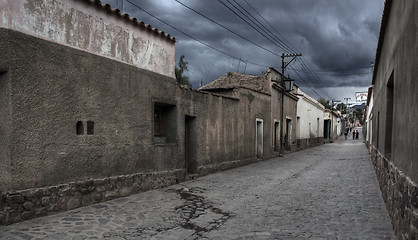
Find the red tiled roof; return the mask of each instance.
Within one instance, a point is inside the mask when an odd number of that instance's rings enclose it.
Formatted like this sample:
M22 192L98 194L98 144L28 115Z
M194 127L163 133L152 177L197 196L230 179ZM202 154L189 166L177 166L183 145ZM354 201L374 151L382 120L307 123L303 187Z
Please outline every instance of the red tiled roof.
M126 13L122 13L119 9L115 8L113 8L108 4L104 4L99 0L80 0L87 2L87 3L96 5L97 7L107 11L109 13L114 14L121 18L123 18L127 21L128 21L137 26L148 30L153 32L156 34L168 39L169 40L173 42L177 41L174 37L169 34L168 34L163 31L156 28L154 28L150 25L138 20L137 18L131 17Z

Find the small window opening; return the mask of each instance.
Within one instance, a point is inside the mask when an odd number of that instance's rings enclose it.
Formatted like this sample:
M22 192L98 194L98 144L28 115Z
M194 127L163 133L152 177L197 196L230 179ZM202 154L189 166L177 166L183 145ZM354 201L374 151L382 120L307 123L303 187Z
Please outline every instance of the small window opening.
M160 103L154 103L154 127L153 132L154 138L154 142L163 143L173 143L177 141L177 116L176 109L175 105Z
M93 135L94 133L94 121L87 121L87 134L89 135Z
M83 122L81 121L77 121L76 128L76 134L79 135L83 135L84 133L84 129Z

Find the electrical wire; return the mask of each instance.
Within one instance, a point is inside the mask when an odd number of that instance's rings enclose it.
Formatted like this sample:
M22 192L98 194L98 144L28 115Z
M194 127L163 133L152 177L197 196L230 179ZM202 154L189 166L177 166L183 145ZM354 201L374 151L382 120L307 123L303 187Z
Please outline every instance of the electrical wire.
M142 8L137 5L129 0L125 0L128 2L138 9L144 12L157 20L170 27L182 34L206 46L218 52L235 59L241 61L243 61L242 59L237 57L222 50L216 48L200 40L181 30L177 28L163 20L159 18ZM245 61L247 63L258 66L263 67L267 67L269 66L263 65L249 61Z
M269 25L270 29L262 23L240 4L235 0L225 0L235 9L233 9L220 0L217 1L251 27L270 42L280 49L290 53L296 53L294 46L276 29L250 4L245 0L244 0L251 9ZM312 89L314 93L320 96L314 88L319 89L324 95L333 100L334 96L327 91L321 79L317 75L318 73L312 70L304 60L297 58L295 62L299 67L298 71L292 67L293 72L308 86ZM268 66L249 61L245 61L235 56L217 48L206 43L179 29L150 13L136 4L129 0L126 1L146 13L152 17L182 34L216 51L227 56L240 61L243 61L249 64L267 68ZM174 0L175 2L215 24L242 39L276 56L282 57L281 55L237 33L231 29L212 19L178 0ZM303 72L306 78L310 79L310 81L305 80L297 71ZM276 33L281 36L279 37L275 34ZM273 32L269 29L275 30Z
M261 28L260 25L264 28L268 30L269 29L258 21L256 23L250 19L254 19L256 18L241 5L237 1L233 0L236 4L232 4L230 0L225 0L239 12L252 22L252 24L249 23L249 21L244 20L243 17L220 0L217 1L221 3L234 14L254 29L264 37L270 41L274 41L273 42L276 46L279 45L281 49L283 49L293 53L297 52L291 47L285 43L280 38L273 34L274 36L273 38L271 34L267 34L271 37L268 37L264 34L257 30L256 27ZM309 70L309 69L306 65L306 63L298 59L297 63L298 63L307 77L312 80L314 85L323 92L323 94L329 98L334 99L334 96L327 91L319 77ZM239 9L236 5L237 5L245 11L245 13ZM265 18L262 18L271 26ZM300 77L301 78L300 74L296 74ZM275 28L274 31L278 32ZM254 10L256 9L251 6ZM248 2L246 3L250 6ZM314 90L312 86L312 90ZM255 26L251 25L254 24ZM257 12L259 16L259 13ZM308 81L303 81L306 82Z
M248 39L241 35L226 27L214 20L208 17L192 8L186 5L178 0L173 0L178 3L184 7L192 11L206 19L212 22L230 32L248 42L272 54L280 57L280 55L258 44ZM129 0L128 1L129 3Z

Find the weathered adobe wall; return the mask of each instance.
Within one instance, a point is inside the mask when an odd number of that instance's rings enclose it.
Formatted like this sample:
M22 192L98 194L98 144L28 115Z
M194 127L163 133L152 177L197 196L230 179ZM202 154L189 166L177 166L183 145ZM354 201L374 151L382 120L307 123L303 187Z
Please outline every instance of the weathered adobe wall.
M8 72L0 74L0 92L2 120L0 127L2 146L0 164L0 223L6 224L94 203L134 193L143 190L171 185L184 179L184 160L181 161L177 142L166 144L154 144L153 131L153 102L176 104L176 80L168 77L137 68L133 66L54 43L11 30L0 29L0 49L7 49L0 60L0 68ZM81 120L84 124L83 135L76 135L76 123ZM94 131L93 135L87 135L87 121L94 121Z
M283 122L281 113L282 107L281 109L282 97L282 93L276 89L272 88L271 97L271 117L272 121L271 126L271 146L273 155L278 155L280 152L280 136L281 126ZM276 144L276 146L274 146L274 138L277 136L274 136L274 126L275 122L279 122L280 126L278 136L279 134ZM284 127L283 130L284 132Z
M291 152L296 150L296 125L297 119L296 115L297 107L297 100L291 97L286 93L284 95L284 116L283 114L284 119L282 119L281 109L282 101L282 92L274 88L273 87L271 97L271 118L280 122L280 132L283 128L283 138L286 132L286 119L291 119L292 126L290 140L290 146L287 147L286 151ZM274 128L273 123L271 123L270 139L271 148L274 148L273 140ZM284 126L282 127L282 123Z
M372 129L372 137L370 145L372 156L386 205L392 220L395 232L399 239L418 239L418 206L417 202L418 162L418 127L418 107L417 102L418 84L417 80L418 76L418 41L417 37L418 7L418 1L392 1L391 7L379 59L376 67L377 71L374 77L374 95ZM389 101L392 94L393 104Z
M153 188L162 187L184 180L185 172L184 145L185 115L195 116L197 173L201 175L242 165L255 161L255 117L264 119L264 159L270 158L268 127L270 123L270 96L243 89L236 93L240 100L187 90L181 90L173 79L112 60L10 30L0 28L0 47L6 50L0 62L0 99L4 101L0 108L4 122L0 127L2 145L0 200L0 223L7 224L95 203ZM156 142L154 135L154 103L168 104L175 108L174 124L175 128L174 141L167 143ZM76 123L81 120L84 125L83 135L76 135ZM94 121L94 132L91 136L87 134L87 121Z
M256 156L256 119L261 119L263 122L263 154L261 159L268 159L272 157L271 146L271 126L272 122L271 115L271 96L266 94L244 89L239 89L239 95L240 103L238 112L241 123L236 127L238 132L243 132L239 141L245 143L241 147L242 155L243 159L251 158Z
M321 108L314 104L309 99L304 96L299 96L299 100L297 104L297 114L299 118L300 116L299 122L300 120L299 127L300 125L298 138L303 139L312 138L323 137L323 127L324 123L323 118L325 109ZM309 129L309 123L311 123L311 129ZM319 117L319 127L317 120Z
M175 49L174 42L168 38L154 31L148 30L136 24L96 6L96 5L83 0L12 0L0 0L0 27L14 30L69 46L81 49L96 54L110 58L174 78L175 57Z
M268 95L244 89L238 89L230 95L237 98L223 97L210 93L193 91L186 89L181 89L182 110L185 115L194 116L196 134L193 140L195 149L196 168L195 173L199 175L203 175L247 164L256 161L255 138L255 133L256 117L264 119L266 125L269 121L269 99ZM266 159L270 157L268 141L268 130L265 124L264 131L264 158Z
M296 138L297 118L297 100L294 99L286 95L285 94L284 101L284 107L285 105L284 111L284 115L285 119L291 119L292 128L291 131L291 136L289 141L290 147L286 150L291 152L296 151ZM286 128L284 128L284 131L286 131Z
M79 180L91 177L96 178L150 171L174 170L179 167L176 145L154 146L153 141L153 101L172 103L176 98L176 83L174 79L153 73L125 64L56 44L13 31L1 29L0 42L2 49L10 49L10 54L0 59L0 66L8 67L7 77L2 77L2 82L6 81L9 89L2 90L2 96L10 93L10 106L2 105L1 109L11 109L8 115L11 120L9 126L5 131L10 131L10 158L1 160L11 168L11 179L20 179L20 181L7 181L1 185L1 189L22 189ZM94 121L94 134L86 135L87 121ZM83 135L76 135L76 123L81 120L84 125Z
M374 85L373 128L373 145L378 148L383 155L388 156L387 152L391 151L391 156L390 160L415 182L418 182L418 162L417 158L418 154L418 127L418 107L417 103L418 83L416 80L418 77L418 38L417 34L418 10L418 3L414 1L403 2L393 1L388 23L386 29L383 46ZM391 149L385 149L386 141L390 141L386 137L388 129L386 129L387 121L388 88L387 84L393 72L393 119L392 128ZM380 122L377 118L379 114Z

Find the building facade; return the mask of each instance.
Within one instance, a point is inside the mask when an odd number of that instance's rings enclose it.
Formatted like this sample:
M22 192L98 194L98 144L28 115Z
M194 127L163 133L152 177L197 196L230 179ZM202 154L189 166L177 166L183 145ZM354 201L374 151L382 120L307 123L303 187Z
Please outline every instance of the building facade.
M338 139L338 137L342 134L337 130L340 129L341 131L341 120L338 112L329 110L330 109L326 109L325 108L323 120L324 118L324 123L323 127L324 131L323 135L325 143L326 142L333 142Z
M363 135L365 141L368 148L370 147L371 140L373 137L373 116L372 112L373 108L373 101L374 103L373 96L373 88L371 85L368 90L368 97L366 105L364 118Z
M269 68L264 74L258 76L231 72L223 76L207 85L200 88L200 91L215 92L224 96L233 96L239 99L249 96L249 102L245 103L246 109L256 104L256 108L265 111L250 115L242 116L238 115L239 118L246 119L255 119L255 123L258 129L263 129L265 136L263 140L263 154L256 150L258 158L268 158L279 155L282 153L296 151L296 118L297 102L296 89L287 92L282 86L281 79L281 74L273 68ZM255 101L259 99L264 99L263 105L258 105ZM257 141L256 147L262 141Z
M184 177L184 164L182 146L175 144L182 140L180 121L166 122L166 144L157 144L153 121L156 107L172 110L167 117L178 119L176 108L164 107L177 105L177 85L174 77L174 61L175 39L169 35L96 1L79 0L59 1L54 0L32 1L14 1L0 0L0 47L4 49L0 63L0 117L2 122L0 129L0 223L7 224L59 211L67 210L143 190L175 183Z
M418 239L418 140L418 103L418 84L417 80L418 76L418 30L417 26L418 18L418 1L398 1L386 0L382 20L373 75L373 92L368 101L373 101L372 105L369 104L369 126L371 130L370 137L370 150L384 199L391 218L395 232L399 239Z
M302 149L323 144L324 138L324 115L325 107L321 104L312 98L307 95L302 91L298 87L297 91L297 95L299 99L297 103L297 119L296 128L297 148Z
M175 39L169 35L96 0L42 0L38 1L20 0L12 1L0 0L0 47L4 50L0 59L0 200L0 224L7 224L88 205L147 190L174 184L186 179L270 158L286 151L296 151L296 112L298 99L294 92L284 92L279 73L273 69L260 76L255 76L262 84L249 81L240 85L208 88L204 91L198 91L179 85L174 78L175 58Z

